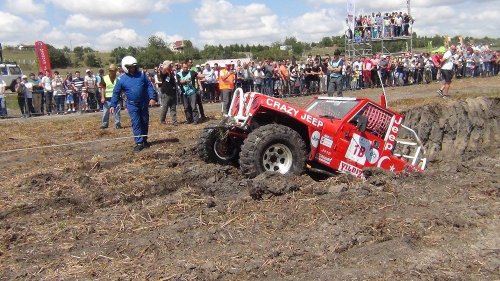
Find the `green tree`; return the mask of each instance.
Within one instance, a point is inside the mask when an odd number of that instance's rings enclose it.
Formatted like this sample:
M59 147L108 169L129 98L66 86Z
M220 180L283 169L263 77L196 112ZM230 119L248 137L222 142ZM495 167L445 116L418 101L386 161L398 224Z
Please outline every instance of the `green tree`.
M296 43L292 45L292 52L294 55L298 55L298 56L302 55L302 54L304 51L304 47L303 45L299 43Z
M180 61L185 61L183 60L189 59L198 60L202 58L201 54L199 49L195 47L194 46L190 40L184 40L184 47L182 53L178 54L178 57Z
M102 67L102 62L101 58L99 58L94 54L96 53L88 53L86 56L85 63L87 66L92 67Z
M299 43L295 37L286 37L284 41L284 45L288 45L293 46L294 44L298 44Z
M84 47L78 46L74 48L73 51L75 54L74 68L75 67L77 67L81 66L84 61L84 53L83 48Z
M82 60L83 62L84 56L84 50L82 46L78 46L74 48L73 51L75 54L77 60Z
M200 53L201 57L204 59L216 59L222 56L223 52L223 49L216 46L209 45L205 45L203 49Z
M430 40L432 41L432 45L436 47L436 48L444 45L444 37L442 36L436 35Z
M323 37L319 43L318 45L322 47L332 47L333 45L333 41L331 37Z
M49 55L51 60L51 64L53 68L65 68L70 66L71 64L71 60L68 54L63 51L64 50L54 48L53 46L47 44Z
M122 47L117 47L111 51L111 56L112 58L110 62L112 63L116 63L120 62L122 58L126 56L128 52L126 48Z
M146 48L138 48L136 57L139 63L140 64L149 68L156 66L164 60L167 59L173 59L174 55L172 51L168 48L164 40L157 36L151 36L148 40L148 44Z
M163 39L157 36L150 36L148 39L148 46L146 46L150 48L167 49L167 45Z

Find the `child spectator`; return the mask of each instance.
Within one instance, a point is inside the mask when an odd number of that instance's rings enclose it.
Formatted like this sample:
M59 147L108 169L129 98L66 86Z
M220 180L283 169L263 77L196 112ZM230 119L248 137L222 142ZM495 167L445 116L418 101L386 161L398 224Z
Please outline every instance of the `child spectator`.
M356 90L360 89L360 86L358 80L360 76L362 76L361 72L359 68L359 65L355 65L352 74L351 88L352 90Z
M67 111L69 112L73 112L77 111L75 109L74 97L72 81L72 74L70 73L68 73L64 82L63 86L65 91L66 97L66 103L68 108Z

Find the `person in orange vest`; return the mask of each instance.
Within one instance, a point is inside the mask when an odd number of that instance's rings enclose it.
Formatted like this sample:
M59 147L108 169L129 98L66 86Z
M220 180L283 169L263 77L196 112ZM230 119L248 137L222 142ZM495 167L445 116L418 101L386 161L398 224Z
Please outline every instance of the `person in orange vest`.
M226 64L226 65L225 69L220 69L220 74L218 79L219 83L219 88L222 94L223 113L228 115L229 108L232 100L232 96L234 88L235 77L235 73L233 69L231 64Z

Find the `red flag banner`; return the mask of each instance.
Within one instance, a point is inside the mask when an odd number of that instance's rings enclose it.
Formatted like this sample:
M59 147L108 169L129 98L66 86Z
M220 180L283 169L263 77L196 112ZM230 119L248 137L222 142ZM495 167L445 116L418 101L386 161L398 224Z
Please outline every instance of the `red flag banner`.
M35 41L35 49L39 62L39 71L45 73L45 70L49 70L50 74L52 72L51 69L51 64L49 55L47 47L45 43L41 41L37 41L36 43Z

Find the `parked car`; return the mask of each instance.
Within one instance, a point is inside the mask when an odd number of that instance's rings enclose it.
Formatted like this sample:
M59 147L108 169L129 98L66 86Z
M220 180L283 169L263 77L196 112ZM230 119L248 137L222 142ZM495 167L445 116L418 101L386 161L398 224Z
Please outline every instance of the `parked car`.
M18 64L14 62L3 62L1 63L0 64L0 73L2 76L2 78L9 87L9 88L13 93L15 90L14 86L15 88L16 80L17 78L22 76L23 74L22 70Z

